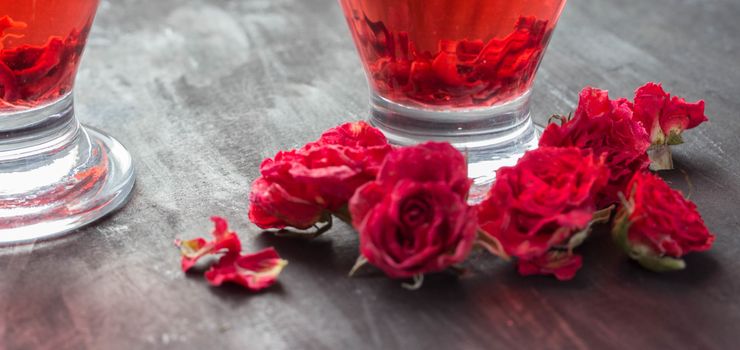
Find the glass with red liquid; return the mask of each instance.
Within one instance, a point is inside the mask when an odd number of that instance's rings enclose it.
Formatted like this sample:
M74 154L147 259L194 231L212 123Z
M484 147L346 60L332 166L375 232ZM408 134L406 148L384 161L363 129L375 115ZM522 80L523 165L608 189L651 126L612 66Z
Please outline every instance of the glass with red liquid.
M125 148L114 139L97 130L81 126L74 114L73 88L76 73L98 5L98 0L0 0L0 244L13 244L51 237L66 233L99 218L124 204L133 186L134 176L131 158Z
M372 123L379 128L396 144L412 144L428 140L448 141L468 154L470 176L480 185L492 181L496 168L514 163L526 150L536 146L537 136L529 114L529 97L535 74L566 0L339 0L364 67L371 91Z

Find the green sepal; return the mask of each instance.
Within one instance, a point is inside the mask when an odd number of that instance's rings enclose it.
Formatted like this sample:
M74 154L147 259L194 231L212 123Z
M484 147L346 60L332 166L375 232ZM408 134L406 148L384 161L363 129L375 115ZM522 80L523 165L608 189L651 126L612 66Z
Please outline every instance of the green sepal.
M567 249L568 247L568 253L572 255L573 249L574 249L582 244L588 237L591 231L591 223L589 223L586 228L582 230L571 236L568 242Z
M684 143L682 136L681 131L677 130L670 130L666 143L668 145L678 145Z
M642 245L631 245L628 239L628 234L630 225L628 211L624 206L618 211L612 231L612 235L615 241L627 254L630 258L636 260L642 267L655 272L664 272L685 269L685 264L684 260L665 256L656 256L649 247Z
M510 261L511 257L507 254L503 246L497 238L491 235L484 231L479 228L477 234L476 244L484 248L489 252L505 261Z
M640 265L649 270L656 272L666 272L670 271L681 270L685 268L685 264L684 260L665 256L662 257L653 255L649 248L639 245L641 246L633 246L630 254L629 252L630 257L636 260Z

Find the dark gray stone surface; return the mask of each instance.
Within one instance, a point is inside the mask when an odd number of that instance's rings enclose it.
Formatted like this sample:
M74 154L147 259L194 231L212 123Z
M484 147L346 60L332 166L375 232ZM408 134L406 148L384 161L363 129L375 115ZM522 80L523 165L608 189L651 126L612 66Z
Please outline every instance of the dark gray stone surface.
M429 277L421 291L409 292L377 273L367 272L353 279L345 277L357 254L357 238L345 225L314 241L279 240L263 236L246 219L248 184L257 176L260 159L315 138L323 129L366 116L367 94L362 71L335 0L116 0L102 3L78 80L77 109L82 121L112 133L132 151L138 171L138 182L131 203L115 215L62 240L0 249L0 349L129 349L152 348L234 349L331 348L702 348L734 348L740 339L739 181L740 111L740 3L736 0L573 0L568 4L536 81L533 112L541 123L549 114L571 112L579 89L588 84L611 90L613 96L630 96L634 88L649 80L662 81L668 90L691 100L705 97L711 122L687 134L687 143L674 151L679 170L665 174L674 187L689 190L684 170L692 185L691 195L718 239L712 252L689 256L686 271L662 275L645 272L614 249L604 229L582 248L586 265L572 282L564 283L545 277L520 278L510 265L484 255L473 256L473 276L460 280L445 274ZM290 262L276 287L254 296L237 288L210 288L199 274L183 276L172 240L208 234L213 214L227 216L249 250L274 245Z

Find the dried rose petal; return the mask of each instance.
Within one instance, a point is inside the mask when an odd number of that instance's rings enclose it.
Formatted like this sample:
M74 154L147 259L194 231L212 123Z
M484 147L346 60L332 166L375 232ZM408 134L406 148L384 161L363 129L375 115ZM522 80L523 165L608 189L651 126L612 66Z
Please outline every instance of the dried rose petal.
M381 21L373 22L365 15L351 21L350 25L356 33L361 54L368 65L371 82L381 95L394 101L406 101L434 105L454 105L458 107L488 105L515 97L523 93L522 89L529 86L542 54L552 32L551 22L533 17L520 17L511 32L504 37L491 39L486 42L479 40L440 40L434 52L418 50L415 38L411 38L408 32L391 30Z
M9 49L1 49L1 39L14 34L2 35L2 27L8 25L4 17L0 21L0 103L25 105L52 98L62 95L70 91L73 80L77 62L84 46L85 33L74 30L66 37L50 37L45 45L41 46L24 45ZM15 28L23 28L16 24Z
M183 271L186 272L201 258L206 255L226 252L229 254L237 254L241 249L241 243L238 236L235 233L228 230L228 224L226 220L218 216L214 216L210 218L214 223L214 229L212 233L214 239L211 241L207 241L203 238L197 238L189 240L176 240L175 245L179 247L182 255L181 266Z
M268 287L275 283L279 274L287 264L287 261L280 258L274 248L270 247L256 253L243 255L235 254L229 254L225 255L204 274L210 285L219 286L226 282L231 282L241 285L250 290L257 291Z
M5 38L6 35L10 35L3 32L8 29L18 29L27 28L27 23L20 21L15 21L10 17L6 15L0 18L0 41Z

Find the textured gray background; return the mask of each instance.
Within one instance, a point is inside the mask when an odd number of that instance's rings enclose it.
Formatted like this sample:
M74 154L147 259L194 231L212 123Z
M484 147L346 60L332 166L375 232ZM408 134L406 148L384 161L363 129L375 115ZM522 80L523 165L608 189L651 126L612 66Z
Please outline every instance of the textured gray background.
M740 3L736 0L570 0L539 73L534 93L534 114L541 123L549 114L571 112L580 88L588 84L611 90L613 97L630 95L634 88L649 80L662 81L668 90L691 100L705 97L711 122L687 134L687 144L675 149L677 166L686 172L693 186L692 196L718 240L712 252L690 256L686 271L661 276L641 270L613 248L603 229L583 247L585 266L573 282L563 283L547 277L520 278L510 266L482 254L473 258L474 275L462 280L444 274L428 278L422 290L410 293L374 271L353 279L345 277L356 256L357 239L345 225L314 241L277 240L262 236L246 219L248 184L256 177L260 159L315 138L326 128L367 115L367 94L363 74L335 0L121 0L103 1L77 82L78 115L84 122L111 132L132 151L138 171L137 187L129 205L110 218L59 241L0 249L0 349L260 348L661 348L732 348L740 341L740 269L738 228L740 100ZM249 250L274 245L290 263L276 286L264 294L252 295L237 288L210 288L201 276L181 274L173 238L208 234L212 214L227 216ZM666 174L676 188L689 189L686 178L678 171Z

